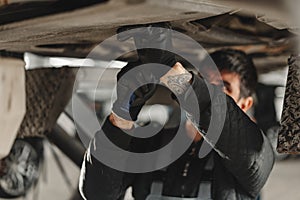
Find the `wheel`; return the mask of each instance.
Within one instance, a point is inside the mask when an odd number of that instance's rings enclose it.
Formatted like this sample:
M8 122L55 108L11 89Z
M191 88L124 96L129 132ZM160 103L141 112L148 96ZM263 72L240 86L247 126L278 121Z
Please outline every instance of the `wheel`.
M5 198L12 198L19 197L25 195L30 188L37 182L39 176L40 168L40 163L42 159L41 152L41 145L38 145L34 148L32 144L37 144L38 140L30 139L17 139L12 147L11 151L8 156L0 161L0 197Z

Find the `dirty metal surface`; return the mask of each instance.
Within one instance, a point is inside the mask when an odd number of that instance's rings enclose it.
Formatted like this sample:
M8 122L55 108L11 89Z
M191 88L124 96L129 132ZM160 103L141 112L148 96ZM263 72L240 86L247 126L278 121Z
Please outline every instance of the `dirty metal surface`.
M26 71L26 114L19 129L18 133L18 137L39 136L39 137L43 136L51 131L57 119L60 114L64 109L66 105L69 101L71 97L73 88L73 84L75 79L74 69L66 68L62 68L58 69L38 69Z
M283 109L281 120L281 128L278 137L278 142L277 151L281 153L300 153L300 56L291 56L289 60L289 69L287 81L287 85L285 93Z
M206 50L211 51L221 48L233 48L242 50L251 55L257 64L257 68L262 71L266 71L286 66L286 59L291 53L297 44L295 37L289 30L289 26L272 26L273 23L287 22L287 17L282 16L287 13L283 6L279 6L274 2L266 8L262 5L257 8L257 2L247 5L235 0L227 1L213 0L110 0L84 7L76 7L76 9L58 13L54 12L24 20L15 20L9 23L1 22L9 12L4 7L0 11L0 51L24 53L29 52L44 55L52 56L85 57L97 45L104 40L116 34L119 28L130 25L137 25L161 22L170 22L173 29L181 32L191 37L200 43ZM191 48L189 54L200 54ZM16 13L16 15L23 17L25 13ZM181 48L185 48L184 41ZM279 54L283 58L278 60ZM105 52L111 54L115 52Z

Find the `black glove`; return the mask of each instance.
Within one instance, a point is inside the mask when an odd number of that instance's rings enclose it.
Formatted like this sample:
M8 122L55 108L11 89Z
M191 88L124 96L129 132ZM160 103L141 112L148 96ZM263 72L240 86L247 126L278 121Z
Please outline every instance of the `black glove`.
M138 54L139 60L142 64L153 63L157 63L169 66L170 68L164 67L163 68L153 64L151 73L155 78L158 83L159 78L165 74L175 65L176 61L175 54L171 52L169 52L173 50L172 37L172 31L169 24L165 23L159 23L155 24L147 25L129 26L123 27L118 30L119 34L119 40L123 41L133 37ZM124 31L131 30L135 28L139 28L134 31L121 33ZM164 50L165 49L170 50L168 51Z
M136 121L139 113L145 103L154 93L156 88L155 84L151 84L149 83L154 82L154 77L150 74L148 70L146 69L141 70L135 67L139 66L141 63L134 62L136 63L128 63L117 75L117 100L114 102L112 110L115 114L124 119L132 121ZM149 84L144 84L148 82Z

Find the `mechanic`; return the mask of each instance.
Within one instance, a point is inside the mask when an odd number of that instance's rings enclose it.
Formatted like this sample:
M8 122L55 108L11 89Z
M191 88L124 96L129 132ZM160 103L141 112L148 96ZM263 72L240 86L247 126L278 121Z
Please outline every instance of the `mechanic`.
M186 70L180 62L176 62L170 70L159 79L168 88L182 101L186 102L183 109L193 117L193 107L198 106L202 114L196 128L193 121L187 120L186 125L186 135L194 139L188 150L177 160L162 170L145 173L126 173L111 168L98 161L93 154L101 144L96 134L85 156L81 173L80 190L84 199L93 200L99 199L104 200L118 200L124 199L126 189L131 186L133 190L132 195L137 200L163 200L196 199L203 200L212 199L217 200L240 199L256 199L265 183L270 173L274 163L274 157L271 145L259 128L245 113L253 105L253 98L257 77L252 61L244 52L229 49L215 52L210 55L219 69L221 78L203 62L202 65L208 68L206 76L211 84L207 84L202 77ZM140 88L132 95L129 105L124 105L124 96L128 96L126 88L132 86L136 80L144 80L150 77L144 72L134 74L136 79L128 79L124 81L118 81L117 92L118 98L114 104L111 113L104 122L102 129L106 136L122 148L137 152L146 152L159 148L160 141L159 137L152 137L151 141L146 141L130 138L123 130L134 131L134 134L139 134L138 128L134 128L134 122L137 118L139 112L147 100L153 95L155 88L154 84L148 84ZM213 98L216 98L221 90L226 94L226 116L224 126L220 136L217 141L211 141L215 147L205 158L199 158L198 154L200 147L205 141L204 136L208 126L212 106ZM188 86L192 87L197 97L198 105L192 105L193 101L189 103ZM118 73L118 80L128 71L138 64L130 63ZM162 130L160 136L176 130ZM208 86L213 91L212 100L208 91ZM218 87L222 81L225 88ZM198 131L203 129L203 133Z

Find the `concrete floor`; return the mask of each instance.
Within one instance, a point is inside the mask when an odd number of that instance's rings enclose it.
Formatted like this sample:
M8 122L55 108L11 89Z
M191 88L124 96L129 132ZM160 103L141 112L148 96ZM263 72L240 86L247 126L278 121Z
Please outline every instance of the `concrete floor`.
M73 192L77 187L78 182L79 170L72 162L56 149L59 156L65 169L67 174L71 181L71 187L68 187L62 176L60 171L56 163L55 163L53 155L50 152L46 147L46 165L45 174L40 178L39 188L35 192L31 192L26 198L14 199L19 200L25 199L30 200L70 200ZM262 192L262 200L300 200L300 157L296 158L291 158L287 160L278 162L277 161L269 179L264 188ZM34 198L34 193L36 193L39 195Z
M283 161L280 161L276 162L272 172L262 192L262 200L299 200L300 198L300 160L299 156L296 160L296 158L291 158L287 160Z
M71 185L68 185L63 177L61 172L53 157L49 151L47 154L48 160L47 160L45 172L46 174L46 180L41 179L38 198L35 200L69 200L73 193L78 187L79 172L80 172L79 168L70 160L57 149L55 150L59 156L66 173L69 179L70 179ZM31 200L30 198L27 200Z

